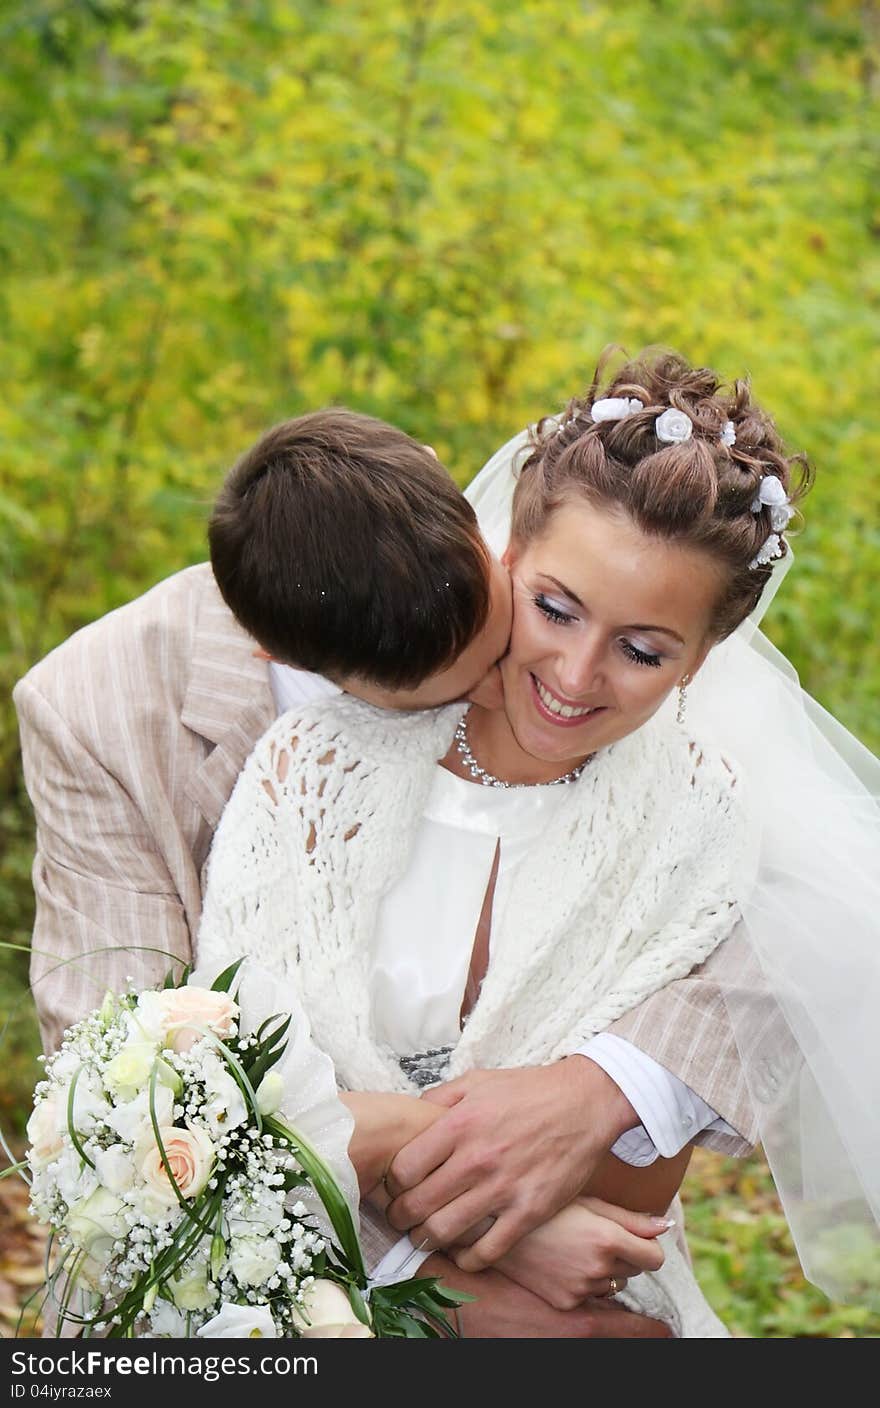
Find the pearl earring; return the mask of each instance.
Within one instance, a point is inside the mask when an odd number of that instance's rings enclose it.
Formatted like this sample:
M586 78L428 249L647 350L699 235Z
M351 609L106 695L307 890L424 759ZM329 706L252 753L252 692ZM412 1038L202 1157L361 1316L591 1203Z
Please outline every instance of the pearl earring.
M677 724L681 725L684 723L686 711L686 688L690 681L690 676L684 675L680 681L678 693L678 705L676 717Z

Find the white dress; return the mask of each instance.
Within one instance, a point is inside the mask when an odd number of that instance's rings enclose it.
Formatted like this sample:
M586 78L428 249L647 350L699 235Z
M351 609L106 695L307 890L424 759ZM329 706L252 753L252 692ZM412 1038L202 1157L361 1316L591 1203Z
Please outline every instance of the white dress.
M460 1036L459 1016L476 932L496 852L499 848L499 867L493 896L490 950L496 925L502 925L517 869L552 822L566 793L563 785L498 789L466 780L437 765L429 796L417 829L408 869L381 901L371 948L371 991L373 1020L377 1036L400 1055L450 1051ZM433 1079L441 1077L443 1061L436 1066Z

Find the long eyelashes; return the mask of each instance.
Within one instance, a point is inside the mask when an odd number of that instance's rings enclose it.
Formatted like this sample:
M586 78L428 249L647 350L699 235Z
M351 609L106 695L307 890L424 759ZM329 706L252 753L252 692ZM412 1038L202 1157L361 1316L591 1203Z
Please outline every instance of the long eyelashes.
M535 605L547 619L556 624L565 625L569 624L573 621L574 617L558 609L544 595L538 594L533 599Z
M626 656L636 664L653 668L658 668L661 664L661 658L657 655L644 652L640 650L630 642L624 639L620 641L621 648Z

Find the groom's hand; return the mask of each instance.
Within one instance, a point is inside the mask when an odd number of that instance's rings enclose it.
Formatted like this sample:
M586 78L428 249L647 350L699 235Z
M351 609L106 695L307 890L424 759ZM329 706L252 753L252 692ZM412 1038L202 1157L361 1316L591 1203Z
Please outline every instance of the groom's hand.
M447 1113L397 1153L386 1176L386 1186L394 1197L385 1215L398 1230L411 1230L412 1240L440 1247L453 1246L486 1217L494 1222L472 1245L455 1256L460 1268L471 1273L492 1265L524 1235L548 1219L578 1194L621 1133L639 1123L632 1107L608 1075L586 1056L574 1055L549 1066L495 1071L476 1071L426 1093L423 1099L446 1107Z
M437 1276L445 1285L472 1295L476 1299L459 1307L458 1318L462 1338L548 1338L672 1338L672 1332L664 1323L635 1313L612 1301L592 1299L572 1309L560 1310L493 1269L474 1274L466 1273L442 1255L434 1253L419 1269L418 1276Z

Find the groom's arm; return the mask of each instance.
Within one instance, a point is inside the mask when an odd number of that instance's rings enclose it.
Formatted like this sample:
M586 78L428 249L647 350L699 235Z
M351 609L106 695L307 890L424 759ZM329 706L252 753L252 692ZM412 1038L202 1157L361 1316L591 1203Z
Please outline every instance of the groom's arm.
M190 955L190 929L180 894L180 878L173 880L140 811L120 778L113 774L62 714L62 703L34 682L33 673L18 684L14 697L19 716L25 777L36 819L36 850L32 872L37 909L32 944L31 979L45 1050L55 1050L65 1028L99 1004L107 987L123 991L129 974L141 988L162 981L175 956L185 963ZM194 894L198 897L198 874L191 865Z

